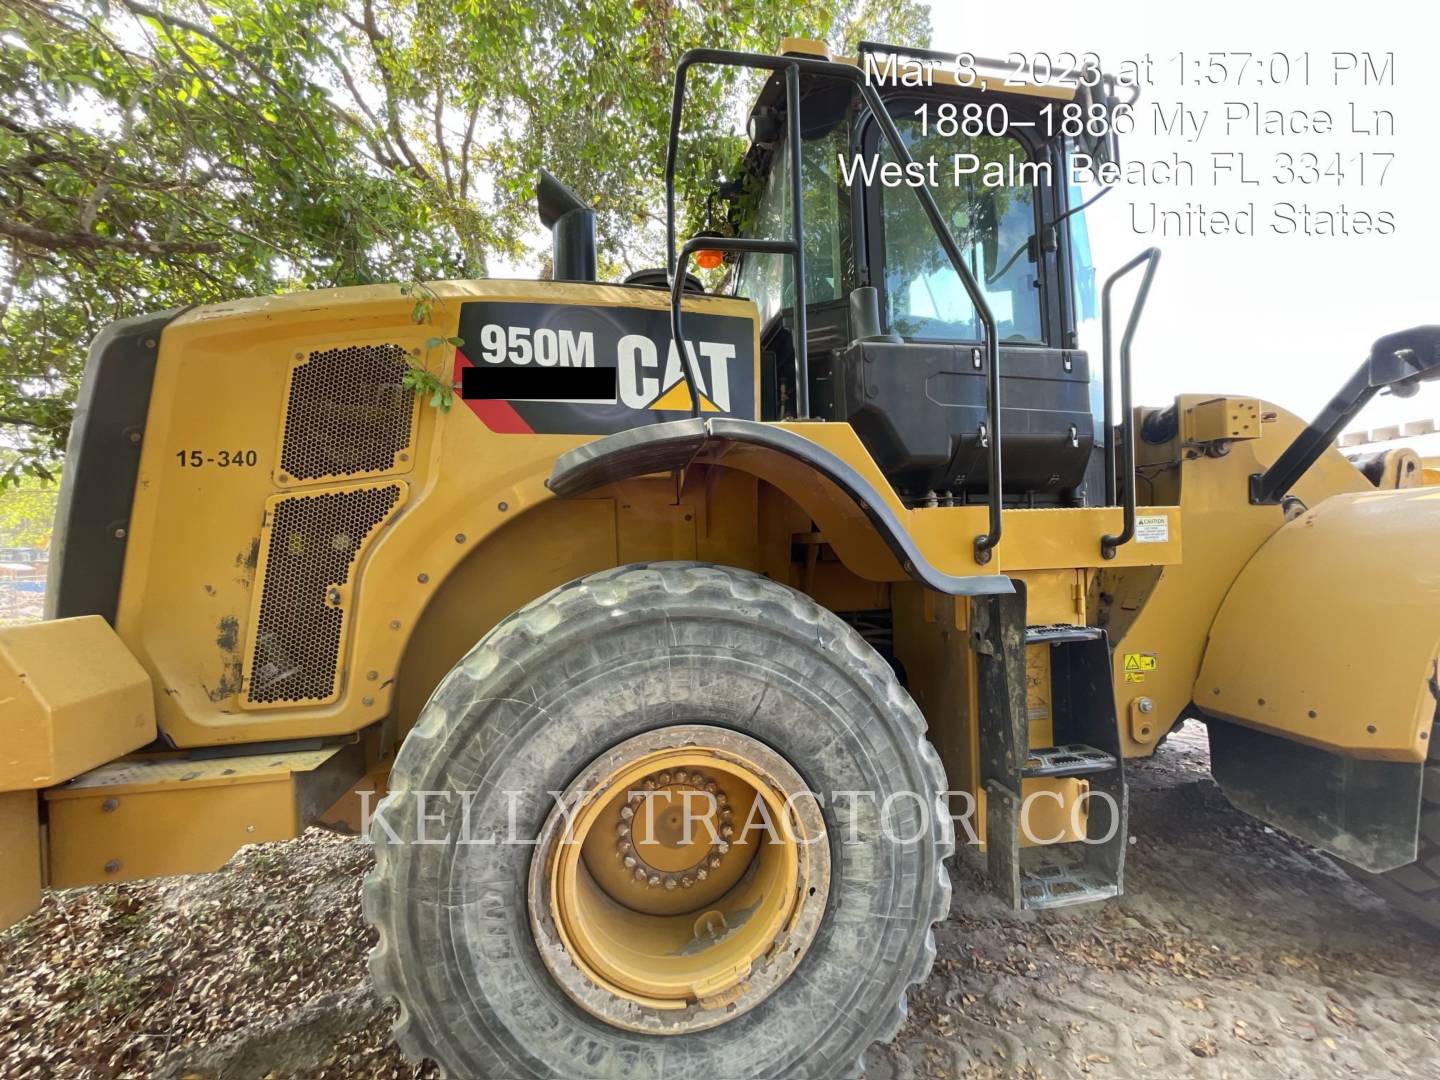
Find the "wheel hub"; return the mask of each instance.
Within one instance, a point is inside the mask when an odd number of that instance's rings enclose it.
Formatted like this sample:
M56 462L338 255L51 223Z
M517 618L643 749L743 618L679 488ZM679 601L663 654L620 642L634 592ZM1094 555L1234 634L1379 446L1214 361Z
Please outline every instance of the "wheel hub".
M545 825L531 869L530 918L547 965L576 1003L618 1026L654 1032L692 1031L722 1022L759 1003L795 968L814 935L828 893L829 855L819 806L794 770L769 747L734 731L679 725L635 737L603 755L571 783Z
M614 798L603 808L583 843L582 852L586 868L611 898L640 913L671 914L694 910L724 895L742 876L757 852L754 842L761 830L740 831L755 814L756 789L741 778L722 769L677 765L672 769L657 769L626 788L626 798Z

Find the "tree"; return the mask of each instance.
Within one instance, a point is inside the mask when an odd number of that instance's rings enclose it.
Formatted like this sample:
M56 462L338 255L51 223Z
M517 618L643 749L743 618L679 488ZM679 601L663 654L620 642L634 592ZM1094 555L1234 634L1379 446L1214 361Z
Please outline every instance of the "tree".
M58 492L58 485L27 476L19 478L15 486L0 498L0 548L45 548L49 545Z
M674 64L683 50L703 43L769 51L786 34L807 34L844 46L864 36L927 44L928 16L915 0L882 5L872 0L729 0L711 5L650 0L146 0L8 0L0 15L0 440L13 451L0 483L30 472L44 477L61 454L87 343L104 324L123 316L244 295L380 281L485 276L497 260L517 261L534 231L533 186L542 163L596 203L602 262L609 273L662 262L660 177ZM755 80L708 71L692 80L683 171L695 181L681 192L688 222L702 219L705 191L739 154L739 142L713 121L730 119Z

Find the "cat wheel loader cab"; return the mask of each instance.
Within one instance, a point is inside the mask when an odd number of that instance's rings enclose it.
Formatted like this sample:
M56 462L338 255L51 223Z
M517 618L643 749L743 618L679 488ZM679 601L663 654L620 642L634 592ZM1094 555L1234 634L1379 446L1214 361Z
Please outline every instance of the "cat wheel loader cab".
M1095 288L1080 203L1063 179L1070 155L1115 158L1111 134L1077 145L1046 117L1121 109L1111 82L1022 86L879 45L835 61L813 42L787 42L778 57L700 49L679 63L666 168L670 266L618 285L596 282L593 213L553 177L540 183L541 218L554 232L554 280L453 282L330 290L167 312L112 325L93 344L70 443L45 623L0 630L0 687L13 747L0 764L7 920L33 907L41 889L214 869L242 844L290 837L314 822L366 830L377 860L363 891L377 988L400 1003L396 1039L457 1075L837 1075L857 1072L867 1048L899 1030L907 987L926 976L951 893L945 863L956 850L980 859L997 892L1016 907L1047 908L1119 895L1128 836L1124 759L1144 755L1185 715L1210 722L1217 778L1236 804L1332 853L1434 920L1436 843L1437 488L1380 489L1330 444L1369 396L1440 372L1440 330L1385 337L1329 410L1309 425L1257 399L1194 393L1155 410L1131 401L1134 341L1160 253L1142 251ZM675 178L687 81L718 65L768 71L721 227L689 240L677 236ZM1019 123L973 136L941 120L998 104ZM709 293L687 272L701 250L726 266L727 287ZM1128 276L1136 294L1113 349L1112 287ZM886 183L933 160L954 171L933 187ZM1104 331L1098 357L1080 347L1091 319Z

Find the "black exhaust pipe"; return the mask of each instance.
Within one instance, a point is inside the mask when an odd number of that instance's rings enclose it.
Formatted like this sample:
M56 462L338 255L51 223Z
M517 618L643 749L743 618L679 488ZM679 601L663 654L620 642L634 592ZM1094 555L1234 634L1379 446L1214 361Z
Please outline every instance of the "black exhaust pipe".
M595 212L572 191L546 170L542 169L537 187L537 203L541 222L552 231L552 279L558 281L592 282L597 280L597 264L595 230Z

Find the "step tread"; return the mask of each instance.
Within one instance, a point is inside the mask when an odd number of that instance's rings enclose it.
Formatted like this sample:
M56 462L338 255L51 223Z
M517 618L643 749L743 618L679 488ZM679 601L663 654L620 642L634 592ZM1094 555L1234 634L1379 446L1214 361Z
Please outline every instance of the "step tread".
M1065 777L1085 775L1113 770L1117 763L1114 755L1084 744L1069 744L1057 747L1030 748L1022 772L1023 777Z
M1049 909L1108 899L1120 895L1120 888L1115 882L1106 880L1099 872L1081 867L1067 867L1055 865L1042 865L1023 872L1021 876L1020 889L1022 907L1028 909Z
M1054 643L1072 641L1095 640L1101 638L1104 632L1101 628L1074 624L1058 624L1031 625L1026 627L1025 638L1026 644Z

